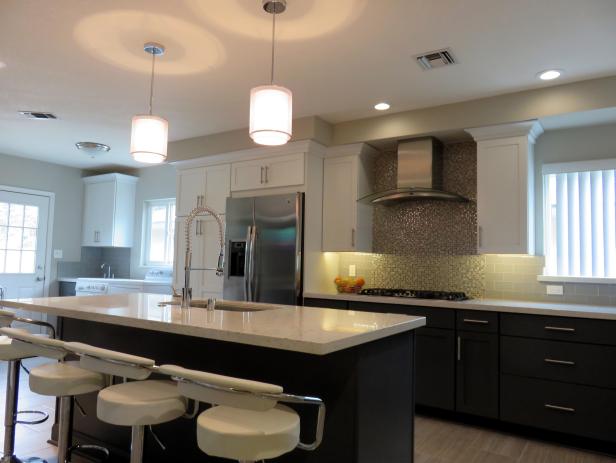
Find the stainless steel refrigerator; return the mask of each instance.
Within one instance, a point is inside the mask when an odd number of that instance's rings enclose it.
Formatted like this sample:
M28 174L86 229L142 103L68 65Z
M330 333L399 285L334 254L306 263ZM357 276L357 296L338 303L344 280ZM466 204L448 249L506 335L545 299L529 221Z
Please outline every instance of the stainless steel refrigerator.
M304 193L246 198L227 198L226 214L225 251L224 299L296 305L301 304L302 277L303 220Z

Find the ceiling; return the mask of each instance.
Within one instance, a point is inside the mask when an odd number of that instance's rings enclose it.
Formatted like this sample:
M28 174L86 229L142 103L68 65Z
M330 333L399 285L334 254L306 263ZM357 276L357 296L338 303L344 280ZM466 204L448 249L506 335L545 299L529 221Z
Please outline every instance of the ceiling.
M147 110L150 62L142 49L143 42L154 40L166 44L167 52L157 64L154 112L169 119L171 141L247 127L249 88L268 81L270 48L270 17L261 10L261 0L105 0L2 0L0 7L0 61L7 65L0 69L0 152L85 168L113 165L134 166L128 154L131 116ZM612 0L465 0L288 0L288 10L278 20L277 83L293 89L295 117L317 115L332 123L376 115L372 105L383 99L391 103L393 112L421 108L544 86L616 74L616 58L614 54L616 2ZM423 72L412 56L443 47L451 47L459 65ZM93 160L73 148L76 141L95 141L110 144L112 152ZM25 120L18 115L19 110L51 111L59 117L54 121ZM547 84L535 78L538 71L551 68L564 69L563 78Z

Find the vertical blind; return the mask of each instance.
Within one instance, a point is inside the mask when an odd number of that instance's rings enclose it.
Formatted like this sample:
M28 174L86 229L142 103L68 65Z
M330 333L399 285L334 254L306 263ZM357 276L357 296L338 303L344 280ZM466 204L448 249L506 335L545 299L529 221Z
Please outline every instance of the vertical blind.
M569 171L573 168L584 167L579 163L544 165L544 197L545 205L544 236L546 260L545 275L616 278L616 168L593 170ZM586 167L606 167L606 161L595 164L591 160Z

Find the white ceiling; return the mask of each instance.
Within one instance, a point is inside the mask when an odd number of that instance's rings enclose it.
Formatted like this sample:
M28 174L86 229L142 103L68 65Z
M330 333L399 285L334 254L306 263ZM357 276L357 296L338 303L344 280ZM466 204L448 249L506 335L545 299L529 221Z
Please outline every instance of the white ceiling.
M37 158L82 168L132 164L127 154L132 114L147 111L149 62L141 44L152 39L164 43L169 51L159 60L154 112L170 119L170 139L175 140L246 127L250 87L268 81L270 18L261 8L261 0L50 0L1 0L0 5L0 61L7 63L0 71L0 153ZM425 107L553 84L537 81L536 72L555 67L565 71L559 83L616 74L616 26L616 0L371 0L288 0L288 10L279 20L277 82L294 90L295 117L320 115L331 123L374 115L373 104L383 99L390 102L394 111ZM415 54L449 46L460 63L456 66L425 72L412 59ZM94 161L73 148L76 141L99 141L111 145L113 151ZM18 110L52 111L60 118L55 121L34 121L19 119Z

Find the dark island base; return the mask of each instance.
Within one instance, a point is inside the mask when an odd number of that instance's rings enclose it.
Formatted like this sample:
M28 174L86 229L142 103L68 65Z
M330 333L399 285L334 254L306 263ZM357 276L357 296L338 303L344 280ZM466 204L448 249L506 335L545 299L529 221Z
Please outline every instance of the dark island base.
M414 391L414 332L411 331L327 355L320 356L112 325L65 318L59 320L59 333L63 340L79 341L132 354L154 358L158 364L172 363L191 368L280 384L287 392L321 397L326 402L327 412L324 438L321 447L313 452L297 450L276 460L291 463L408 463L413 461ZM145 462L191 461L229 461L206 456L196 446L195 420L180 419L170 423L154 426L155 431L168 449L164 451L146 434ZM74 441L82 443L97 443L108 447L112 454L110 462L127 462L131 429L104 424L96 419L96 393L78 397L87 414L84 418L78 410L74 412ZM315 418L314 409L298 409L302 417L302 442L312 442Z

